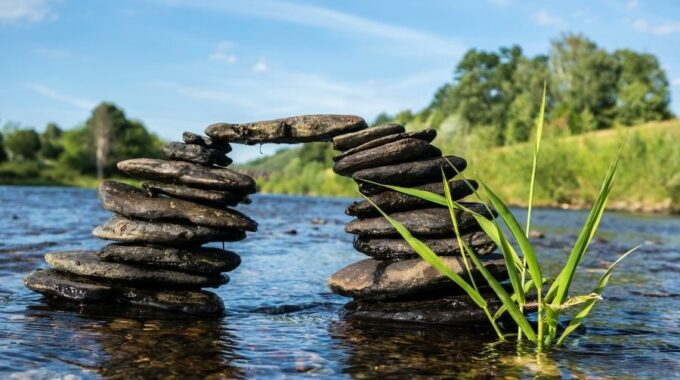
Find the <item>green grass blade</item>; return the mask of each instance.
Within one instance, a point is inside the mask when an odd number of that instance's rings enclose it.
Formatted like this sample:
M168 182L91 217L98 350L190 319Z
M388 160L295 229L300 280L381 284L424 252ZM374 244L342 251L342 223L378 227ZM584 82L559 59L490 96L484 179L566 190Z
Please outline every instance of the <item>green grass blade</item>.
M446 198L444 196L431 192L425 190L415 189L397 186L380 184L369 180L359 179L360 180L375 185L380 186L399 192L431 202L437 204L444 206L447 206Z
M565 339L579 327L581 323L588 315L599 298L591 298L593 299L588 299L567 326L559 338L556 344L561 345ZM621 256L613 263L609 267L600 279L592 292L594 294L600 296L607 285L615 266L630 254L639 248L641 246L638 246L628 251Z
M533 156L533 160L530 184L528 205L527 212L526 230L527 238L530 231L532 212L532 210L536 179L536 174L538 159L538 153L540 149L540 143L541 143L544 120L546 100L547 80L544 83L541 105L539 115L536 124L536 132Z
M478 291L478 289L464 250L462 237L459 232L458 226L455 214L454 203L445 173L442 168L442 174L444 193L447 203L447 207L449 211L450 216L459 248L470 282L474 288L474 289Z

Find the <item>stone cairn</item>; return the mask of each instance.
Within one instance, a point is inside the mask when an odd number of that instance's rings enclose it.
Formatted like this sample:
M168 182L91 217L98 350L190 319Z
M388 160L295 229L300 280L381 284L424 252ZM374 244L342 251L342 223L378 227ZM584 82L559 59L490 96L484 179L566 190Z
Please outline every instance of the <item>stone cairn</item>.
M230 143L248 144L332 141L334 148L343 152L335 157L334 172L355 179L361 192L420 238L456 272L466 275L447 209L367 182L412 187L443 194L442 169L450 179L466 168L466 160L453 156L442 157L441 151L430 143L436 136L435 129L407 132L402 125L386 124L369 129L361 117L338 115L307 115L282 119L243 124L218 123L208 126L205 137L185 131L182 142L171 142L163 147L166 160L142 158L118 162L118 169L129 176L146 180L141 189L115 181L104 181L98 189L102 207L114 213L113 217L92 232L97 238L117 241L97 251L55 252L44 256L51 269L34 271L25 278L26 286L53 299L78 303L112 303L131 304L197 314L221 314L225 308L218 296L200 288L221 286L229 281L225 273L238 267L241 258L235 253L224 249L201 246L207 242L238 242L257 229L257 222L230 207L251 202L247 195L255 193L255 181L250 177L226 168L232 162L226 155L231 149ZM331 276L327 284L334 293L355 298L346 307L344 313L348 317L446 323L454 321L476 320L481 317L453 283L420 258L367 200L352 203L345 212L357 218L346 226L346 232L356 235L353 247L372 258L351 264ZM481 256L486 267L501 280L506 274L502 258L491 253L496 247L468 213L457 213L457 221L465 241ZM470 195L475 181L450 180L448 184L456 201ZM468 203L467 208L491 217L484 204Z

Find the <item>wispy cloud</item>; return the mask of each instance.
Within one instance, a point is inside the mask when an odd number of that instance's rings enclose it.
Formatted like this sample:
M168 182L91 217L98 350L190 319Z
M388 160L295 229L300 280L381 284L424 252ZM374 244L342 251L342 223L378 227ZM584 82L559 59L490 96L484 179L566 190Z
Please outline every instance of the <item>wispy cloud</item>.
M676 33L680 33L680 22L669 22L657 24L652 24L644 19L639 19L633 22L633 27L639 31L646 33L650 33L659 36L664 36Z
M537 24L541 26L554 27L563 27L563 21L557 16L550 14L547 10L542 10L534 13L534 19Z
M255 73L261 73L267 71L268 67L266 60L264 58L260 57L254 65L253 64L252 71Z
M212 60L225 62L229 64L234 64L237 60L237 56L229 52L235 44L231 41L220 41L217 46L215 50L208 58Z
M34 22L40 22L53 15L48 6L47 1L43 0L0 0L0 23L7 23L23 21Z
M88 99L79 98L66 95L50 87L44 85L32 83L27 86L36 93L51 99L65 103L77 108L89 111L96 106L96 102Z
M62 59L67 58L72 55L69 51L60 49L48 48L38 48L33 51L37 54L44 57L52 59Z
M157 0L157 2L171 6L177 6L207 9L241 14L256 17L302 25L349 34L380 38L393 41L414 54L421 54L426 51L431 54L458 55L462 50L461 46L443 37L419 30L373 20L352 14L328 8L313 5L267 0L248 1L240 0L227 2L214 0Z
M671 81L672 86L676 86L680 87L680 78L676 78L672 80L672 83Z
M639 4L639 1L637 0L629 0L626 4L626 8L631 10L637 8Z

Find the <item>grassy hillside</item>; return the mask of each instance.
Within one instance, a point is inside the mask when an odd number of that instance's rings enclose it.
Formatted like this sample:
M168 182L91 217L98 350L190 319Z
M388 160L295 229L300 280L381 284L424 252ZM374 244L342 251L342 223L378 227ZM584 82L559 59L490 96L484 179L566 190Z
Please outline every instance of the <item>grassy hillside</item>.
M537 205L563 207L584 207L589 205L595 197L609 165L616 155L621 144L626 141L621 165L611 197L610 208L643 211L680 211L680 120L674 120L646 124L634 127L618 128L565 137L546 138L541 150L538 171L538 181L535 198ZM262 192L273 193L323 195L357 195L356 188L351 181L332 173L330 158L333 152L326 145L315 148L321 152L312 160L307 159L301 153L304 148L289 149L246 166L272 173L268 178L261 178L258 182ZM472 178L482 178L494 187L502 198L515 205L525 205L531 165L531 145L527 143L492 148L472 142L453 144L441 135L434 143L445 148L445 153L460 155L466 158L470 164L464 174Z

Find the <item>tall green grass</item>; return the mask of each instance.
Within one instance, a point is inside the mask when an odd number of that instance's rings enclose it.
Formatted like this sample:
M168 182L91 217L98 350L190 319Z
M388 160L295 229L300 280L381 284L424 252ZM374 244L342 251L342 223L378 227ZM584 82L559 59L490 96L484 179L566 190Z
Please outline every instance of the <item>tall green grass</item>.
M448 179L442 171L444 196L420 190L384 185L385 187L447 207L451 217L453 227L467 272L467 279L451 271L437 255L421 241L415 237L399 222L392 218L377 206L372 204L389 222L422 258L462 288L483 311L500 339L506 340L509 334L501 330L496 321L506 312L518 326L516 338L519 342L525 337L536 345L538 352L554 344L561 345L570 334L574 332L591 311L606 286L615 266L638 247L625 253L611 265L589 294L570 296L573 278L596 232L608 201L617 172L621 155L621 147L610 165L591 209L578 237L573 246L566 262L554 280L544 277L537 251L528 238L537 179L537 171L542 138L546 91L545 86L540 113L537 119L532 155L526 228L522 227L507 205L488 184L480 179L481 192L474 191L475 196L481 201L492 206L498 212L498 218L488 218L472 211L453 199L447 184ZM471 213L484 231L500 248L507 268L512 294L486 269L477 255L463 240L454 216L458 212ZM503 305L492 315L484 298L473 278L472 272L473 268L478 271ZM536 295L536 330L524 311L527 302L526 295L533 291ZM560 331L560 317L575 310L568 325ZM507 237L506 230L511 234Z

